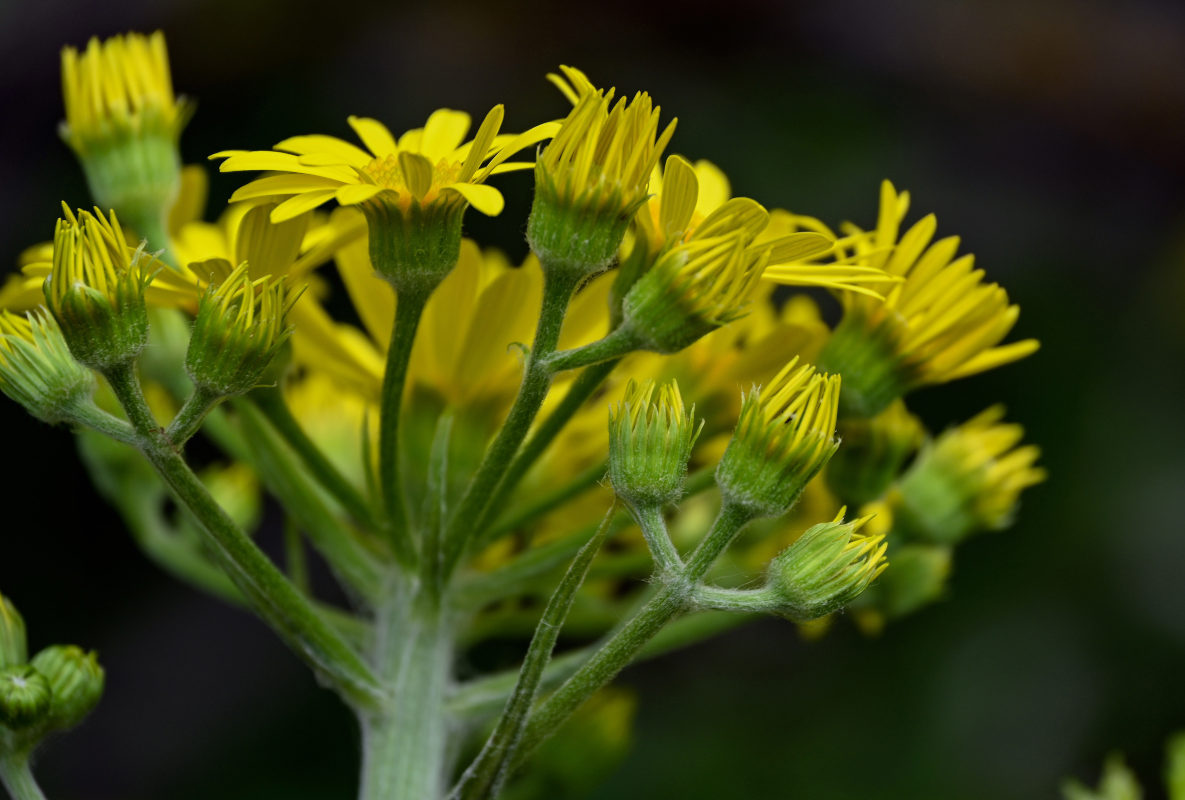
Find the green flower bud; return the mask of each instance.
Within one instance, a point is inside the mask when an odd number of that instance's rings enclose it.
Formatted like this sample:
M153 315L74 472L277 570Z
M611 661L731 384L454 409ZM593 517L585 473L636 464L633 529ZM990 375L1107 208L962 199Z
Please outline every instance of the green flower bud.
M0 724L15 730L29 727L42 721L50 709L52 694L51 688L47 680L31 665L8 667L0 671Z
M839 420L839 434L843 443L829 463L825 472L828 487L845 503L860 505L879 499L899 475L906 461L916 450L923 440L924 430L919 420L908 412L903 402L897 401L877 416L870 418L841 416ZM844 393L848 392L848 385L844 383Z
M1006 528L1013 518L1022 490L1045 480L1046 471L1034 465L1040 454L1039 449L1032 445L1017 447L1024 435L1020 425L999 423L1005 410L996 405L971 420L944 433L934 442L924 448L899 483L893 497L895 530L906 536L942 544L956 543L974 532Z
M32 659L31 664L45 679L52 690L52 699L46 721L50 727L61 730L75 727L92 711L101 698L105 681L104 671L98 662L96 652L86 652L79 647L56 645L43 649Z
M85 171L91 195L100 207L115 209L142 233L148 233L167 215L180 189L179 137L192 112L192 105L181 98L174 98L164 37L159 31L149 36L134 34L113 37L101 43L94 37L82 54L70 46L62 50L62 75L66 116L60 135L77 155Z
M755 388L745 396L736 429L716 472L716 479L727 501L745 508L754 516L780 516L794 506L806 485L827 462L838 446L834 437L840 377L819 374L809 365L798 366L796 357L765 388Z
M153 276L155 260L140 248L134 250L127 245L115 214L108 220L97 208L94 214L80 210L77 217L63 205L66 217L58 221L55 233L52 268L44 287L47 306L57 321L72 354L83 365L102 371L134 359L147 343L148 321L144 293Z
M793 621L802 622L822 617L842 608L860 595L887 566L885 555L887 546L882 535L868 536L858 533L870 517L861 518L849 523L842 522L842 510L833 522L816 525L810 528L793 544L773 559L767 571L767 590L778 602L775 611Z
M212 285L203 296L193 328L186 359L186 367L196 386L213 396L222 397L242 394L259 385L266 370L283 347L291 332L286 323L286 316L294 299L286 295L282 278L262 278L253 282L248 275L248 264L244 262L216 287Z
M5 310L0 313L0 390L20 404L33 416L43 421L54 424L70 420L79 404L89 401L95 387L94 375L74 359L57 323L44 311L32 312L26 317Z
M629 104L623 98L612 104L614 90L597 90L579 70L562 66L564 77L549 76L573 103L573 108L535 163L535 194L526 237L546 271L565 274L574 282L602 272L612 264L633 215L646 199L650 175L674 131L674 121L658 134L659 110L645 93L639 93Z
M4 596L0 594L0 669L22 665L27 661L26 629L23 619L13 604Z
M674 380L658 385L652 380L639 385L631 380L626 390L625 398L610 415L609 476L615 492L625 501L636 507L661 506L678 501L681 497L690 451L703 425L694 423L694 406L686 411L677 384Z

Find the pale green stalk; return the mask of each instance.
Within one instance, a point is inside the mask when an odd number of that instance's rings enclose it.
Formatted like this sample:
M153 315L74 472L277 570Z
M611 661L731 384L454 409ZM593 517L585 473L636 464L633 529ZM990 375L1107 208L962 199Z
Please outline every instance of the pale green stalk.
M45 800L45 796L31 773L27 751L16 753L0 753L0 781L8 791L13 800Z

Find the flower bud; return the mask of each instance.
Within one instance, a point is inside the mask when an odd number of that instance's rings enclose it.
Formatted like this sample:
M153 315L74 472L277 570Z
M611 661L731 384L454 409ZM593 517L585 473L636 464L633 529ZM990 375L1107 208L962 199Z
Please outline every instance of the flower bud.
M59 219L55 233L52 266L44 288L47 306L57 321L72 354L83 365L101 371L134 359L147 343L148 323L144 292L153 275L154 260L141 247L134 250L127 245L115 214L108 220L97 208L94 214L80 210L76 216L64 206L65 218Z
M924 448L898 484L893 497L896 530L905 536L941 544L952 544L975 532L1006 528L1013 518L1021 491L1046 479L1046 471L1034 465L1041 452L1034 445L1017 447L1023 437L1023 429L1020 425L1000 423L1004 409L995 405L971 420L944 433L934 442Z
M922 442L924 430L919 420L908 411L903 402L898 401L873 418L849 417L839 419L839 432L843 443L826 467L827 486L845 503L862 505L880 498L899 475L906 461Z
M765 251L749 249L746 234L741 230L720 236L698 237L671 249L661 256L653 268L639 279L625 296L623 307L624 322L643 348L666 354L678 352L714 330L744 315L747 303L760 277L766 258Z
M27 316L20 316L5 310L0 313L0 391L19 403L33 416L52 425L72 419L72 409L90 398L95 386L94 375L74 359L56 321L44 311L32 312Z
M26 662L27 656L26 634L25 625L23 619L13 604L4 596L0 594L0 669L22 665Z
M677 385L674 380L658 385L651 379L640 385L631 381L626 390L625 398L610 415L609 474L612 485L618 496L635 507L660 506L676 502L681 498L690 451L703 425L694 423L694 406L686 411Z
M833 521L811 527L792 545L773 559L767 572L767 590L781 603L776 612L794 621L801 622L822 617L842 608L860 595L887 566L885 537L861 535L860 530L870 517L864 517L849 523L842 522L844 510Z
M97 654L93 651L88 653L76 646L55 645L42 650L32 659L31 664L45 679L52 690L52 699L46 719L48 726L57 729L69 729L80 723L98 703L103 691L105 680L104 671L97 661Z
M211 286L202 298L194 324L186 357L186 368L197 386L214 396L223 397L242 394L259 385L264 374L287 340L291 330L286 326L286 315L292 305L292 298L286 296L282 278L262 278L253 282L248 275L248 266L245 261L217 286Z
M33 666L23 665L10 667L0 670L0 724L14 730L25 728L40 722L44 719L50 708L52 693L48 681Z
M743 399L740 417L732 438L717 469L716 478L726 501L745 507L755 516L779 516L792 508L805 486L827 462L838 446L834 437L840 377L819 374L809 365L798 366L796 357L766 387L753 389Z
M192 113L192 104L174 97L164 37L159 31L148 36L133 34L113 37L103 42L93 37L82 54L70 46L62 50L62 76L66 118L60 127L61 136L76 154L84 169L92 196L99 207L115 209L143 234L152 233L171 208L180 188L179 136ZM165 242L153 242L154 246L164 247Z
M649 95L638 93L629 104L622 98L612 104L614 90L597 90L579 70L561 66L564 76L549 76L573 103L573 108L538 159L535 168L536 186L526 237L546 270L566 274L576 281L596 274L610 267L634 213L645 202L650 175L674 131L674 120L658 134L659 108L653 106Z

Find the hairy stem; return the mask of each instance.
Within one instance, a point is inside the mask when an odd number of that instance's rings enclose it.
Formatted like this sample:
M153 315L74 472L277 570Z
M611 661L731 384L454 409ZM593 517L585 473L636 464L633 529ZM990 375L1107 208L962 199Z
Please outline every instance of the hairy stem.
M547 357L554 351L559 338L564 315L575 287L575 280L570 275L545 271L544 295L533 346L527 362L518 395L502 427L487 451L450 520L445 532L443 570L445 575L450 574L476 532L476 523L492 500L492 494L519 448L547 394L551 384L551 373L546 364Z
M352 702L364 707L382 704L386 699L383 688L359 656L285 577L251 539L245 535L212 497L186 463L168 441L152 416L136 377L134 364L130 362L107 371L106 376L141 439L139 448L180 502L198 521L222 567L259 615L280 634L294 651Z

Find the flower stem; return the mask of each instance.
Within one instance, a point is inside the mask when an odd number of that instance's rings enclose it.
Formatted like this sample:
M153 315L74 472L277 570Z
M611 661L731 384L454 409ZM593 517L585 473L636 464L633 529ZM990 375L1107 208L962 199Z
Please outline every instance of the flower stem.
M401 409L408 367L417 330L429 293L406 290L399 294L395 320L392 330L382 388L379 448L379 469L380 489L391 542L397 557L404 565L413 565L416 560L415 546L408 518L399 470L399 426Z
M482 750L469 767L451 796L467 800L480 800L497 797L507 777L532 704L576 593L585 580L591 563L607 535L616 507L616 502L607 512L593 537L580 549L544 609L531 641L517 680L503 713Z
M446 528L444 541L443 575L449 575L462 555L471 538L476 535L476 523L493 499L493 493L523 441L551 386L551 373L546 360L554 351L559 338L564 315L577 284L577 278L562 271L546 271L541 311L533 346L527 362L519 392L505 422L486 452Z
M249 537L245 535L213 498L166 438L149 410L136 376L134 363L130 362L106 371L105 375L140 437L139 448L180 502L197 520L221 566L263 619L277 631L293 650L351 701L363 707L372 707L386 702L386 692L360 657L285 577Z
M689 608L695 585L739 532L752 518L752 513L739 505L726 503L721 509L712 527L690 557L682 574L668 576L668 580L634 616L617 629L583 665L553 694L535 709L525 730L519 755L520 761L550 735L587 699L616 676L667 623Z
M543 420L512 461L501 478L484 512L479 518L475 528L481 532L494 521L491 517L503 508L509 495L564 427L619 363L619 359L598 363L583 370L570 387L558 406Z
M170 424L165 434L167 439L177 447L184 445L199 429L205 417L220 402L221 397L196 387L183 404Z
M38 785L30 769L27 753L11 753L0 755L0 781L8 791L14 800L45 800L45 796Z
M631 513L641 530L659 571L677 573L682 571L683 563L670 537L661 506L654 504L642 507L630 508Z

